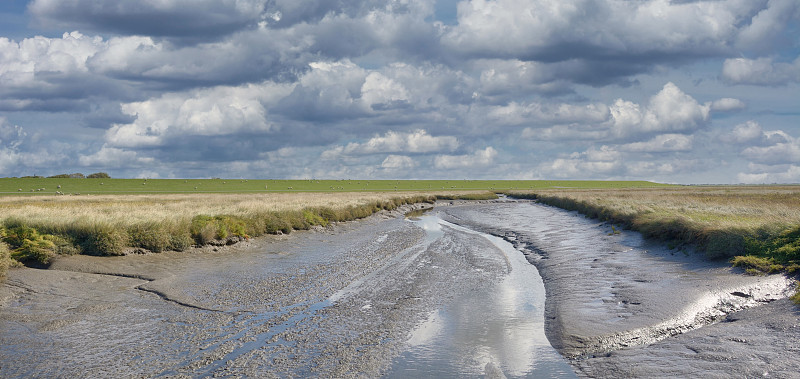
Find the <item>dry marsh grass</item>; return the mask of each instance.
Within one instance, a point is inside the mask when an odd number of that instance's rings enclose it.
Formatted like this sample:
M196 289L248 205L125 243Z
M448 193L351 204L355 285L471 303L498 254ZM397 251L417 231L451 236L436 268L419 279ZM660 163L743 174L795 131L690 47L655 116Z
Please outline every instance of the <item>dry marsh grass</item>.
M651 215L660 218L680 217L694 224L712 228L740 228L752 230L771 225L789 225L800 224L800 186L767 187L733 186L731 187L685 187L666 189L589 190L548 190L534 192L542 198L562 198L584 203L604 209L612 216L628 219L633 216Z
M38 225L57 225L76 222L84 222L126 226L150 222L178 221L190 219L199 214L244 216L264 212L274 212L293 211L316 207L341 208L369 203L420 195L416 193L332 193L328 194L298 193L275 193L273 194L176 194L154 195L102 195L80 196L14 197L0 197L0 210L4 219L14 219Z
M227 243L264 234L307 229L316 225L325 226L332 222L347 221L366 217L380 210L391 210L408 203L432 202L436 195L417 192L333 193L208 194L112 195L56 196L0 196L0 276L15 260L36 264L47 264L55 255L64 254L121 255L135 248L156 252L167 250L183 250L191 246L212 243ZM473 191L449 191L438 194L450 198L491 198L497 195L484 192L478 195Z
M576 210L588 216L617 223L641 232L648 237L663 240L674 245L688 244L700 247L710 258L727 258L743 255L750 255L773 259L773 264L791 265L800 260L800 251L794 248L800 244L793 234L800 226L800 186L688 186L679 188L657 189L596 190L547 190L512 194L521 197L535 198L544 203L570 210ZM769 265L773 271L775 265Z

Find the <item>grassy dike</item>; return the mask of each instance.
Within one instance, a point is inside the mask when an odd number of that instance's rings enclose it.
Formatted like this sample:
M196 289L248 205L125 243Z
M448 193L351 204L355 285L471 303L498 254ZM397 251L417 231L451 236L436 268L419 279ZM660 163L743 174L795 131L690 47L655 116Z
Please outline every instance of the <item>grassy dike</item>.
M615 188L670 187L670 185L641 181L599 181L541 180L349 180L280 180L258 179L104 179L53 178L0 178L0 196L15 195L39 196L46 195L155 194L172 194L262 193L309 192L334 193L400 191L485 191L534 190L550 188Z
M417 203L431 203L437 199L436 194L414 193L353 193L347 194L258 194L150 195L108 195L85 198L56 196L48 197L0 197L0 208L3 212L0 228L0 276L4 275L7 269L22 263L34 266L46 266L58 255L86 254L103 256L122 255L136 251L160 252L169 250L182 251L194 246L234 243L241 240L266 234L289 233L294 230L306 230L314 226L325 226L333 222L350 221L366 217L383 210L393 210L402 205ZM493 192L456 192L437 195L449 199L486 199L497 198Z
M690 246L702 251L710 259L728 259L734 266L744 268L748 274L759 275L782 272L791 275L800 275L800 186L714 186L700 187L689 186L679 188L657 189L595 190L547 190L532 192L508 192L509 197L535 199L542 203L568 210L577 211L589 217L613 223L640 232L647 238L662 241L674 248ZM800 291L792 299L800 305Z

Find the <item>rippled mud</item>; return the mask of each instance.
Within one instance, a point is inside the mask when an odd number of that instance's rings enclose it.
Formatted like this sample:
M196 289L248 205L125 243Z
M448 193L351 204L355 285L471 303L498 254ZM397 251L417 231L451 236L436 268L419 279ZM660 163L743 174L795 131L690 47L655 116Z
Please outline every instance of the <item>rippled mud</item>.
M636 233L616 233L608 226L568 212L528 202L499 202L453 206L448 202L408 220L400 213L383 213L361 221L287 235L262 238L224 247L208 247L192 251L109 258L77 256L60 259L47 270L14 269L0 289L0 377L575 377L615 377L760 376L789 377L798 371L800 314L785 298L792 284L783 276L753 277L738 274L722 263L708 263L694 256L643 242Z

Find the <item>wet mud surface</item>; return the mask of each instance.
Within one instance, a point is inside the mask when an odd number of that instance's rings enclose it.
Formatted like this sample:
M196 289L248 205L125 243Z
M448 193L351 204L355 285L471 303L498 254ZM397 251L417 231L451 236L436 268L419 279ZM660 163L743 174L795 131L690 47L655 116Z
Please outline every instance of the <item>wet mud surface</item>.
M569 359L579 376L607 378L634 377L794 377L800 370L800 311L785 298L793 288L792 281L780 275L761 277L744 275L724 262L707 262L699 254L668 249L661 245L644 241L638 233L622 231L574 213L532 203L520 203L486 206L454 207L445 212L451 222L504 237L525 253L543 277L547 293L547 334L553 346Z
M496 286L506 283L513 266L506 253L484 235L440 223L436 217L413 221L405 220L402 213L381 215L325 229L254 240L227 247L208 247L194 251L107 258L80 256L62 258L46 270L14 269L0 291L0 377L352 377L405 376L403 372L420 369L402 358L416 337L416 346L438 346L420 342L421 326L446 313L460 318L465 312L482 319L469 305L480 305L485 312L495 311L487 301L494 296ZM449 370L449 377L482 376L488 372L503 378L505 370L523 376L532 370L533 355L507 357L496 350L502 349L505 339L484 349L480 338L468 338L468 350L433 365ZM549 349L550 364L566 376L574 376L568 364L549 345L543 333L544 318L535 321L523 320L539 329L540 339L522 342L522 346ZM486 295L473 304L476 292ZM520 260L523 255L509 247Z
M756 376L787 377L798 371L800 314L786 298L792 282L781 276L755 277L741 275L726 266L643 242L636 233L614 234L610 227L568 212L528 202L501 202L485 204L453 205L445 203L416 220L405 220L401 213L384 213L364 220L312 231L257 239L225 247L207 247L191 251L109 258L77 256L60 259L47 270L14 269L0 290L0 377L575 377L704 377Z

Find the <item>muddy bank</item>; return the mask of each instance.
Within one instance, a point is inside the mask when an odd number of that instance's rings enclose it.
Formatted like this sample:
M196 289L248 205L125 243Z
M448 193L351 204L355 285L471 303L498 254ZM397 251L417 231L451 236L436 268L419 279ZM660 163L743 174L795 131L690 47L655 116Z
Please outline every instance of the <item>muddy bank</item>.
M389 258L421 241L422 232L396 219L397 214L385 213L360 222L341 224L328 229L256 239L227 247L208 247L188 252L119 257L72 256L59 260L48 270L20 269L11 271L0 292L4 304L0 311L0 377L58 376L67 377L104 377L199 376L237 372L240 360L257 355L263 357L255 363L241 365L253 375L260 372L291 373L304 372L296 367L309 359L296 361L291 357L301 357L296 341L302 334L300 328L289 327L309 318L326 319L316 313L330 295L365 273L374 271ZM346 352L333 352L327 356L333 361Z
M709 262L697 254L672 250L644 241L638 233L614 230L611 226L554 208L526 202L485 206L453 207L444 211L451 222L504 237L523 250L542 275L547 291L547 335L554 347L567 357L583 377L682 377L704 375L724 377L784 373L799 370L796 333L800 328L797 310L784 299L793 288L792 282L781 275L762 277L746 276L722 262Z
M506 253L481 235L443 226L436 230L405 219L396 211L325 229L252 240L227 247L209 247L189 252L119 257L74 256L57 261L49 270L13 269L1 288L0 327L0 377L201 377L212 376L263 377L374 377L393 374L393 360L409 348L409 338L434 314L469 294L484 293L490 297L511 271ZM490 371L499 377L510 367L503 355L477 349L460 354L449 372L452 377L481 376ZM532 367L526 357L521 367ZM559 369L570 375L569 365Z

